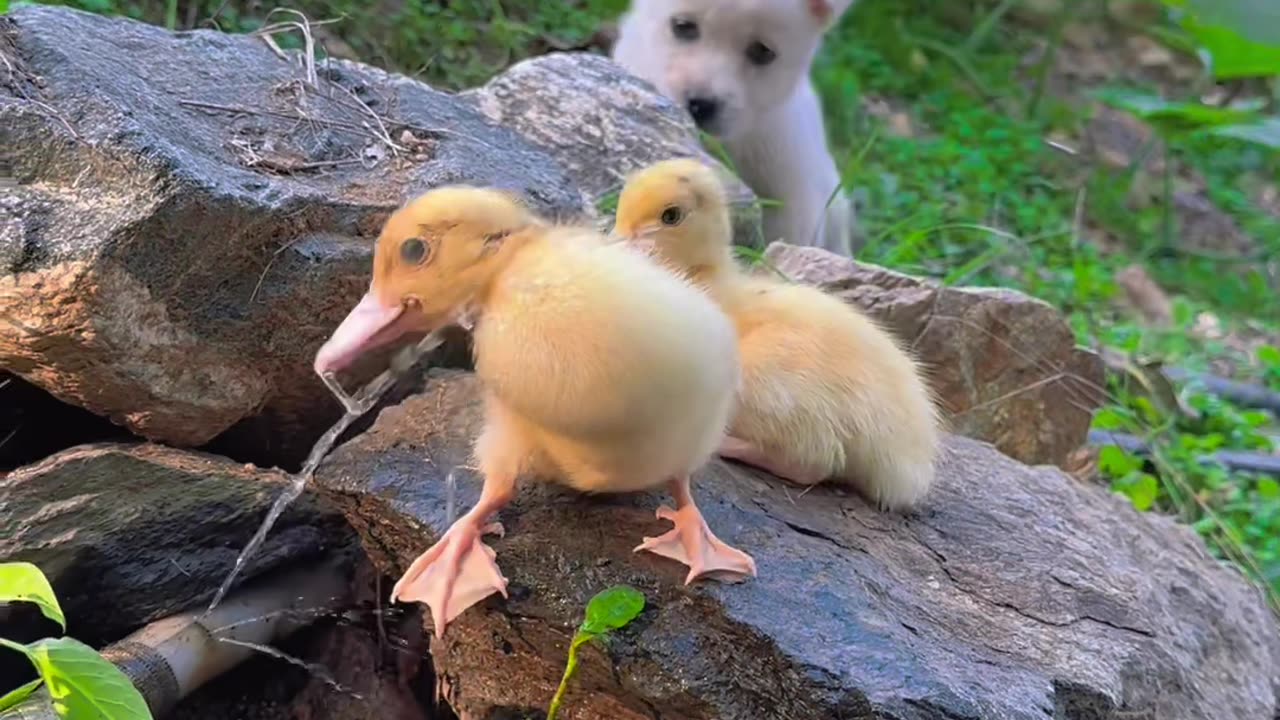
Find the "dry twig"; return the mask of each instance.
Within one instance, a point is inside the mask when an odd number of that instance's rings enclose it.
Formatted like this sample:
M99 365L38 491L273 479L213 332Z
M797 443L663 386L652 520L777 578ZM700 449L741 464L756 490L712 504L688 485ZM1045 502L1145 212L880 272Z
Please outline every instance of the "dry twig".
M299 17L299 21L283 21L270 24L254 31L251 35L262 39L275 54L283 60L287 60L287 55L275 41L273 35L297 29L304 37L304 47L302 59L306 74L306 81L313 87L318 87L319 80L316 70L315 39L311 31L312 27L335 23L337 18L313 23L301 12L287 8L276 8L266 15L268 20L276 12L293 14Z

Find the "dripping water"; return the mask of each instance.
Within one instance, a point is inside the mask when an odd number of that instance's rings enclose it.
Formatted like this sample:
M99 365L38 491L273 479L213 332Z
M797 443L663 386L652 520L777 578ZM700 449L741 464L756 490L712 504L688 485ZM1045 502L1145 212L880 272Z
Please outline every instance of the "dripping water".
M317 440L300 471L291 476L289 484L273 503L262 523L237 558L231 571L221 584L206 612L212 611L221 601L248 560L260 547L269 531L288 505L300 495L317 468L342 433L356 420L373 407L394 384L399 377L405 373L423 356L441 345L444 337L433 331L415 345L406 347L394 355L389 368L352 396L344 391L332 374L321 375L321 379L344 407L344 415Z

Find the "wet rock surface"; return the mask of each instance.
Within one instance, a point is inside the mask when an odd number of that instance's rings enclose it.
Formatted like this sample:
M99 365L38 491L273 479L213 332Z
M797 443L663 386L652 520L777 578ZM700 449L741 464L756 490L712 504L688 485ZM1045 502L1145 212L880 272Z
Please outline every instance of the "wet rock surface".
M541 483L524 488L517 502L499 514L507 537L489 540L510 583L510 599L492 596L458 618L431 651L447 697L462 718L540 717L557 686L571 637L589 597L610 585L626 582L646 593L647 609L606 648L589 646L564 708L566 718L964 718L1135 718L1271 717L1277 710L1280 635L1260 593L1210 557L1192 531L1163 518L1137 514L1125 501L1049 467L1027 468L975 440L950 437L937 485L921 508L905 516L877 512L859 499L822 487L803 493L741 466L715 462L695 477L694 494L711 527L724 540L755 555L761 576L745 584L682 586L683 568L655 556L631 553L640 538L666 529L652 512L665 498L656 493L588 498ZM383 411L368 432L340 447L318 473L317 483L359 531L373 562L394 578L447 528L447 507L463 512L478 498L479 483L468 466L472 440L481 425L477 381L466 372L434 370L423 392ZM458 489L451 501L447 478L452 472Z
M315 351L368 286L371 244L387 214L407 198L441 184L470 183L516 190L542 212L562 218L596 218L593 201L636 164L672 153L699 153L691 124L655 91L624 78L608 60L584 53L554 55L523 63L479 90L457 97L376 68L338 59L311 65L295 52L281 59L259 39L202 30L172 33L158 27L59 8L30 6L0 19L0 52L11 71L0 85L0 165L18 181L0 201L0 365L66 402L110 418L137 435L178 447L212 447L261 464L295 465L339 410L309 369Z
M945 287L937 283L839 257L818 248L807 248L776 242L765 251L768 261L791 280L818 286L869 312L922 360L952 432L990 442L1002 452L1025 463L1063 465L1071 453L1085 443L1093 412L1103 403L1104 367L1096 353L1076 346L1074 333L1061 314L1049 304L1016 291L1000 288Z
M144 444L93 444L73 448L0 477L0 559L35 563L48 577L68 618L68 632L83 642L97 645L118 639L144 624L209 601L283 485L283 476L211 456ZM354 538L341 516L307 492L289 508L238 579L239 583L302 559L348 546Z

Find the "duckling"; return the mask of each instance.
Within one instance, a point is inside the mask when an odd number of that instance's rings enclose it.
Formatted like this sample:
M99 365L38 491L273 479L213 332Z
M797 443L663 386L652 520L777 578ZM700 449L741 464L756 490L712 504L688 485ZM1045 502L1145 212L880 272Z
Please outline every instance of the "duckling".
M657 517L672 521L674 529L635 547L688 565L687 584L702 576L735 581L757 574L752 557L720 541L709 529L691 495L689 475L712 458L726 431L740 374L733 324L706 295L641 254L588 228L554 224L534 214L513 195L487 188L451 186L427 191L391 214L377 238L371 287L318 352L313 366L322 375L346 368L363 352L386 344L411 331L429 331L470 318L476 373L484 392L484 426L473 447L483 482L480 500L412 563L391 591L391 600L426 602L438 637L461 612L496 591L506 597L506 581L482 535L503 530L486 519L515 498L518 476L548 478L588 493L641 491L665 485L675 498L675 509L662 505Z
M650 253L670 270L705 288L736 323L743 377L736 410L718 455L761 468L785 480L806 486L831 479L854 487L882 508L907 508L923 498L933 480L940 440L939 417L934 399L916 363L885 330L859 310L816 288L748 273L734 261L725 189L714 170L696 160L682 158L658 162L630 174L618 199L613 237Z

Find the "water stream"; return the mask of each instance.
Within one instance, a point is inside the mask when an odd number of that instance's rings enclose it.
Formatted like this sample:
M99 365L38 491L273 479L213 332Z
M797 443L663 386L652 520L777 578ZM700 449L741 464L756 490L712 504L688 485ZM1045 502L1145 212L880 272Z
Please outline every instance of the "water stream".
M317 440L301 469L290 477L290 483L273 503L258 529L238 556L231 571L219 587L206 612L212 611L221 601L248 560L260 547L269 531L288 505L300 495L317 468L342 433L356 420L371 409L394 384L404 374L423 356L441 345L444 337L433 331L416 344L402 349L393 356L390 367L361 389L353 396L346 393L331 374L320 376L324 383L344 407L344 415Z

